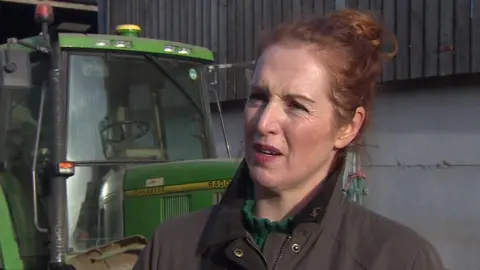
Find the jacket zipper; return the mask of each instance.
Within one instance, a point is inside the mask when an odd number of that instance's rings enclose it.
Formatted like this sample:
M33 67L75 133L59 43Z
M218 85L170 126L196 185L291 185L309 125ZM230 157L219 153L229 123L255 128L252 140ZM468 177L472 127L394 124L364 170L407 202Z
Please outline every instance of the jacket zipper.
M258 245L254 244L250 238L251 237L247 237L247 242L251 245L249 246L253 247L256 251L261 257L266 267L267 267L267 261L265 257L261 251L257 246Z
M278 267L281 260L286 249L287 245L292 237L290 236L288 236L284 242L281 248L279 255L276 260L274 264L273 270L276 270Z

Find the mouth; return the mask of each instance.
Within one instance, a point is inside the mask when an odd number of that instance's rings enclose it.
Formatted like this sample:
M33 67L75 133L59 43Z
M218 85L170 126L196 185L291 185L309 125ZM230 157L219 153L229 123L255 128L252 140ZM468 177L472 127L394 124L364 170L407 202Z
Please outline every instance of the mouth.
M277 148L273 146L264 144L256 143L253 146L253 148L257 153L269 156L280 156L282 155L281 151Z

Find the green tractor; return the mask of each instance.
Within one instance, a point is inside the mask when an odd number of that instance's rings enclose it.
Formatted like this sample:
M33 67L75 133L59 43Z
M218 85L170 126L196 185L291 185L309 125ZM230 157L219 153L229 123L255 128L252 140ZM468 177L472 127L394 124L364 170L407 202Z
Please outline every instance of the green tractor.
M210 87L206 77L213 65L213 53L205 48L185 44L137 37L141 28L134 25L124 25L117 28L119 35L93 35L62 33L61 26L52 27L53 12L51 7L42 2L36 8L36 21L43 27L40 35L22 40L12 39L0 47L0 220L0 270L44 269L131 269L140 251L157 226L170 217L208 207L219 201L239 162L232 159L216 159L208 97Z

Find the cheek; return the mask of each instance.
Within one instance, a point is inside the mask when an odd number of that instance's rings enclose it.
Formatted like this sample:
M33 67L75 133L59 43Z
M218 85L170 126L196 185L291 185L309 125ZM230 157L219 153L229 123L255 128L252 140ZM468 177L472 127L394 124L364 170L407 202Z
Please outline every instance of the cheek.
M324 155L329 153L333 148L335 135L334 137L333 127L329 125L324 121L313 121L316 123L310 122L302 124L296 123L297 127L289 130L291 131L286 134L286 138L292 148L293 152L297 155L308 156Z

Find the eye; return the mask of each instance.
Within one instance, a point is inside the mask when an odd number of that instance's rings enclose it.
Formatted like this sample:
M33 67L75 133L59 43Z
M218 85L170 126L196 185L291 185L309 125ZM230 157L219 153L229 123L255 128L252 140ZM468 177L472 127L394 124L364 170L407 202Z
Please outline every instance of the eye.
M268 102L268 98L265 94L259 93L251 93L248 99L251 102Z
M299 110L303 111L308 112L308 109L304 106L298 102L296 101L290 101L288 105L291 108L295 110Z

